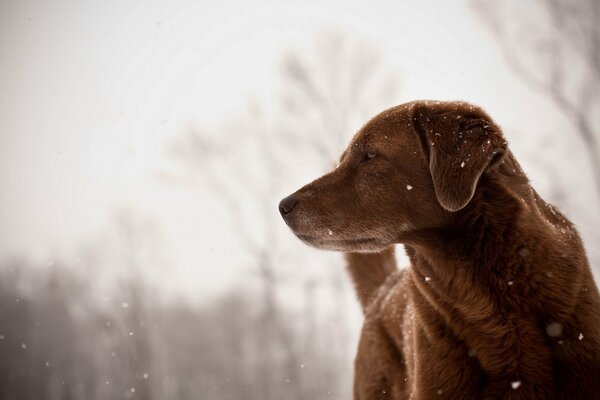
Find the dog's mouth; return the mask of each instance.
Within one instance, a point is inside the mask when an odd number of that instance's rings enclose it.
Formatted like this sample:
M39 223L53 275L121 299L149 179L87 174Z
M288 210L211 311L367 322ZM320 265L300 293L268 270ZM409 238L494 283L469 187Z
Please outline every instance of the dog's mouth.
M354 238L350 239L346 238L336 237L332 234L327 237L304 234L296 234L296 236L305 243L313 247L326 250L343 251L375 251L382 247L378 245L378 240L374 238Z

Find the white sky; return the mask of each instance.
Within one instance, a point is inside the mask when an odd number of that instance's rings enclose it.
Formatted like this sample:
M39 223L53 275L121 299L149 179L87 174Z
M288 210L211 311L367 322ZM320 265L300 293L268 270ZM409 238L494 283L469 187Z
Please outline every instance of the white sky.
M512 77L489 33L462 1L381 1L374 3L351 1L114 1L58 0L50 2L30 1L2 2L0 13L0 259L17 253L42 262L74 254L79 246L106 228L115 210L129 208L155 219L163 231L169 268L163 283L177 290L215 293L238 276L246 260L232 246L224 209L209 195L166 184L156 177L169 162L164 147L189 125L211 126L230 117L253 96L268 104L274 94L273 79L283 50L309 48L317 33L330 29L349 32L360 39L375 44L399 75L402 102L417 98L464 99L484 106L504 128L512 146L542 193L548 182L543 170L528 167L527 157L546 132L569 132L569 126L546 100L531 92ZM550 152L539 156L562 164L561 177L575 188L568 200L573 210L584 210L573 217L587 234L598 215L589 216L587 204L593 203L589 174L580 144L564 133ZM206 269L198 265L214 265L227 267ZM303 182L290 182L290 192Z

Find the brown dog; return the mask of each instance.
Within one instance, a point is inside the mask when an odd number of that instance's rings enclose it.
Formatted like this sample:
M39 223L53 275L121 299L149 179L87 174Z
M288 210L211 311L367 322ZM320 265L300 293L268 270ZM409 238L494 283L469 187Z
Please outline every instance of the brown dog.
M539 197L509 150L498 126L481 109L462 102L418 102L393 107L372 119L355 135L336 169L281 201L279 209L287 224L304 243L323 249L344 251L366 316L355 364L354 399L600 399L600 300L579 235L573 225L558 211ZM411 261L411 269L397 271L392 247L397 243L403 244Z

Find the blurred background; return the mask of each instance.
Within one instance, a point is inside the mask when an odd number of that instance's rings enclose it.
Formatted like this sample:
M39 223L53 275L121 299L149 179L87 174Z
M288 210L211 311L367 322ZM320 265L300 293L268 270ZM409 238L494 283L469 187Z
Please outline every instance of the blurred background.
M511 147L541 195L565 211L583 235L596 278L600 277L600 24L600 2L595 0L479 1L319 1L59 0L48 2L25 0L0 3L0 399L351 399L352 364L362 317L340 255L310 249L292 236L277 213L278 200L330 169L353 134L373 115L390 106L415 99L466 100L484 107L503 128ZM400 248L400 264L408 264Z

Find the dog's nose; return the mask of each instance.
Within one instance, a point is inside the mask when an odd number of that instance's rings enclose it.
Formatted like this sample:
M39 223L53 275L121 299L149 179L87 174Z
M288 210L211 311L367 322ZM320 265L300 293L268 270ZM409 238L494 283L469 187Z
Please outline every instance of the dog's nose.
M279 204L279 210L282 216L284 217L290 213L293 209L297 203L297 200L293 194L283 199Z

